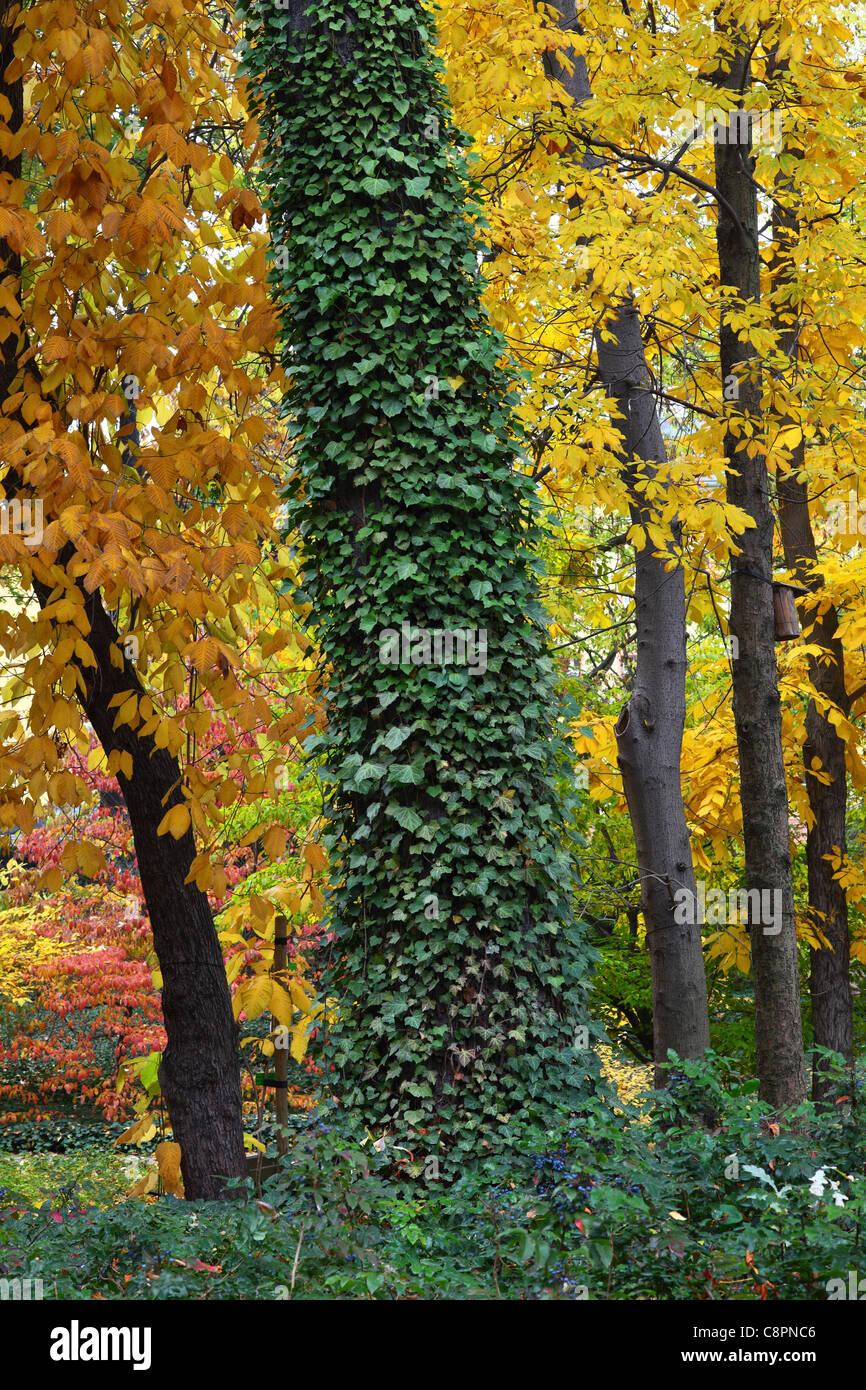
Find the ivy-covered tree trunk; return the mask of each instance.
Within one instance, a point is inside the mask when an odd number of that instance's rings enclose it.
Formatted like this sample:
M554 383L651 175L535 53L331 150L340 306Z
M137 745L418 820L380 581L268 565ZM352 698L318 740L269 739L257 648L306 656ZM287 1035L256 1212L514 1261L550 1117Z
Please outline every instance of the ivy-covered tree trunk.
M652 979L653 1011L653 1047L656 1085L664 1085L664 1067L670 1049L683 1058L700 1058L709 1046L708 1004L694 868L682 794L680 763L686 710L686 610L684 569L680 563L665 568L681 543L680 526L674 525L670 539L672 556L660 557L652 540L635 549L636 666L634 688L615 726L619 763L634 837ZM654 518L644 502L641 486L667 465L667 453L654 399L638 313L630 298L620 302L595 340L598 377L616 407L614 423L622 439L623 472L630 488L632 524L647 527ZM572 100L575 117L592 96L585 59L565 40L562 50L570 65L566 66L552 50L544 56L547 75L560 83ZM576 0L558 4L554 17L564 36L580 30ZM685 889L696 909L678 922L674 894ZM581 158L585 168L595 168L604 162L589 149Z
M736 539L740 550L732 559L730 630L739 643L733 666L733 703L739 759L747 889L781 897L781 913L768 922L750 908L749 922L755 998L756 1063L762 1097L775 1106L797 1104L806 1094L786 780L782 745L781 712L776 661L772 577L774 523L765 454L750 447L750 433L761 431L762 396L760 362L755 346L735 326L743 307L759 303L761 268L757 197L750 135L735 118L715 144L716 183L719 196L717 235L720 285L728 291L720 325L720 366L724 382L734 381L739 395L727 421L724 449L728 466L727 499L755 522ZM749 91L751 76L749 37L728 21L716 18L721 50L714 79L726 109L739 109Z
M478 249L469 217L477 211L432 50L429 17L420 3L291 1L288 9L247 6L249 91L265 137L275 287L282 304L283 358L290 380L285 409L295 438L289 512L302 537L305 595L311 603L327 686L328 730L320 745L330 779L333 958L330 981L343 1016L331 1048L341 1102L368 1124L430 1136L413 1147L431 1154L438 1140L471 1154L507 1120L577 1106L593 1076L584 988L590 955L573 915L569 865L560 840L571 768L558 729L553 675L530 555L536 507L531 481L516 465L522 447L501 342L482 312Z

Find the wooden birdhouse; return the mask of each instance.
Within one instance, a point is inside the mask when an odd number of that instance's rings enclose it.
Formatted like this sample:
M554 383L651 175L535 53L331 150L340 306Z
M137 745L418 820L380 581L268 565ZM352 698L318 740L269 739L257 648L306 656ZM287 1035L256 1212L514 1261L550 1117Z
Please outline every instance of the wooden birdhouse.
M794 640L801 635L796 605L796 597L808 593L808 589L798 585L779 581L773 581L773 596L775 637L777 642Z

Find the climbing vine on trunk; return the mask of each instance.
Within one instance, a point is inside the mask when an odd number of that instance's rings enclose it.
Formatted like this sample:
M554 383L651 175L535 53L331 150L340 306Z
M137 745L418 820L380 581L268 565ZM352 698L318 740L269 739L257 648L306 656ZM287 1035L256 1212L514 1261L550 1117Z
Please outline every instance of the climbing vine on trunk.
M476 228L478 208L432 50L428 16L420 4L289 0L287 8L247 5L245 66L265 145L273 285L282 315L282 360L291 380L283 407L294 439L287 516L302 538L303 597L311 604L327 694L328 732L306 744L321 753L330 784L331 924L335 935L329 976L342 1013L332 1044L341 1103L369 1124L414 1134L469 1152L511 1117L554 1118L556 1105L574 1109L595 1081L584 989L592 956L573 913L569 863L563 845L570 777L531 552L537 525L533 483L519 466L522 446L503 343L483 314Z

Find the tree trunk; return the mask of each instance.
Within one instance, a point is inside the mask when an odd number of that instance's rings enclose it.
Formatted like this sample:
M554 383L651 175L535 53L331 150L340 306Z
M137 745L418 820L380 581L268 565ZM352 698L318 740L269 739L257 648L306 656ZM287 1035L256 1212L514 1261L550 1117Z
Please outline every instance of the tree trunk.
M686 709L686 610L684 570L679 563L668 571L650 539L635 554L635 595L637 650L634 689L615 726L619 762L633 831L652 974L654 1055L657 1086L662 1084L669 1049L686 1058L701 1057L709 1045L708 1006L700 920L676 922L674 892L685 889L697 906L694 869L682 795L680 762ZM611 342L596 334L597 373L621 418L613 419L623 439L622 462L631 498L632 524L646 527L653 518L637 483L650 480L667 464L667 454L653 395L637 311L630 298L622 300L605 326L614 335ZM590 100L591 90L584 58L564 43L562 51L574 66L570 74L553 51L545 55L546 72L566 89L576 109ZM576 4L571 0L558 6L558 23L564 34L579 30ZM586 168L598 167L603 161L587 152L582 161ZM680 527L673 526L670 553L680 545Z
M527 1115L555 1122L555 1105L576 1109L596 1084L586 996L591 953L575 918L559 788L569 776L568 751L558 734L555 680L530 552L536 535L534 485L516 462L522 444L502 342L487 322L458 140L431 48L429 12L416 0L399 7L289 2L285 15L262 1L247 8L247 87L266 144L268 230L278 249L271 274L282 313L282 355L290 380L285 409L294 437L289 515L302 537L303 593L313 605L327 689L327 731L319 745L330 781L327 815L333 871L329 905L333 942L326 987L340 1002L329 1050L342 1103L420 1154L463 1153L468 1162ZM464 661L453 644L459 631L484 640L484 660Z
M87 639L97 666L78 666L77 697L107 756L114 750L130 753L133 776L117 775L130 817L142 887L163 979L162 1004L168 1041L159 1073L174 1137L181 1146L185 1195L190 1199L226 1198L225 1178L246 1175L237 1034L223 962L208 900L195 885L185 883L196 851L191 829L181 839L156 835L157 826L168 809L183 801L178 761L148 738L140 738L129 725L113 728L117 708L111 706L112 697L123 691L145 695L134 668L124 660L120 670L111 660L112 644L121 655L121 642L97 592L90 595L65 570L75 551L69 545L57 560L50 580L58 576L86 611L91 625ZM15 22L0 28L0 92L13 110L7 122L14 131L23 122L23 79L7 83L4 75L11 60ZM19 356L27 331L4 338L0 363L0 407L15 388ZM10 273L20 285L21 263L0 240L0 278ZM3 485L8 497L22 490L22 479L6 462ZM0 154L0 172L21 179L21 161ZM34 579L34 591L42 608L49 602L54 584ZM26 428L20 415L10 417Z
M167 1037L159 1074L174 1138L180 1144L185 1196L192 1201L238 1196L225 1188L227 1178L247 1176L242 1119L238 1037L224 965L207 895L186 880L196 853L192 829L176 840L171 834L157 835L157 826L171 806L184 804L178 760L124 723L115 731L116 695L133 691L141 698L146 694L128 661L119 669L111 662L110 647L123 648L98 592L84 597L90 625L87 641L96 660L96 668L79 666L79 701L105 752L127 752L132 760L132 776L116 773L132 826L138 868L162 978L162 1007ZM49 601L50 588L36 580L33 588L42 607Z
M810 948L810 987L814 1044L838 1053L853 1068L853 1029L847 896L829 856L837 856L842 863L847 855L847 772L845 743L814 698L809 700L803 756L805 781L813 822L807 829L807 857L809 906L814 928L825 937L830 947ZM817 594L822 589L821 579L810 570L818 558L809 509L808 484L797 476L804 473L805 443L802 434L788 466L777 478L781 533L786 567L794 573L799 584ZM799 322L795 303L786 293L800 230L791 180L779 175L773 211L774 245L771 270L774 297L774 323L780 348L792 362L792 381L797 375ZM848 718L851 703L846 688L844 651L838 636L838 614L831 605L823 612L812 606L804 617L809 643L819 647L822 655L809 657L809 677L815 690ZM816 1054L813 1065L812 1094L816 1103L835 1099L823 1059ZM773 63L774 76L785 77L786 63ZM827 785L813 774L816 768L832 779ZM780 428L793 422L782 418Z
M650 538L635 554L635 594L637 653L634 689L616 724L618 756L632 824L641 881L641 898L651 960L656 1084L661 1086L669 1048L684 1058L701 1057L709 1045L708 1005L695 877L682 795L680 766L685 715L686 640L684 571L680 565L667 571ZM597 344L600 377L625 414L625 456L662 467L667 454L652 396L637 313L633 306L622 304L611 326L615 341ZM636 499L630 504L633 524L647 526L652 516ZM686 890L695 913L675 913L676 890ZM633 499L640 497L633 468L628 470ZM655 467L641 471L644 478L652 478ZM680 539L676 526L672 549Z
M133 689L144 695L128 662L121 672L110 661L110 645L119 640L97 594L87 602L91 625L88 641L97 659L96 674L83 673L88 683L83 708L107 754L116 748L131 754L133 769L131 779L117 773L131 821L139 871L163 981L162 1006L168 1042L160 1065L160 1078L175 1141L181 1145L184 1188L189 1199L213 1199L233 1195L225 1190L225 1179L245 1175L238 1036L224 964L207 896L186 880L196 852L191 828L179 839L156 833L160 820L173 805L184 804L178 760L127 725L112 729L117 707L110 707L111 696Z
M730 324L737 308L760 300L760 265L757 199L750 134L737 119L723 132L714 130L716 179L719 196L717 241L723 301L720 331L720 363L723 382L734 378L738 387L737 424L729 415L723 448L728 465L727 497L756 523L736 539L741 551L732 558L730 631L738 638L738 657L733 663L733 703L739 759L747 890L766 890L775 906L780 893L780 913L768 921L751 894L748 900L755 999L755 1046L761 1097L777 1108L801 1102L806 1093L787 799L776 661L772 582L773 530L766 461L762 451L749 457L747 425L761 431L761 371L756 349ZM742 30L722 29L718 33L733 45L733 54L720 53L714 80L734 108L749 93L751 70L748 41Z

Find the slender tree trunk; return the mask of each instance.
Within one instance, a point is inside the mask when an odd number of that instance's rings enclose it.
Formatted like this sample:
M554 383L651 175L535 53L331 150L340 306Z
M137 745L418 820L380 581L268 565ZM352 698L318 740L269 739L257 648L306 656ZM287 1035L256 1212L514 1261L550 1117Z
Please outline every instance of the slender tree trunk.
M114 729L117 707L110 702L123 691L145 696L134 668L124 660L120 668L111 661L111 647L119 658L122 644L97 592L89 595L66 571L75 551L68 545L48 576L33 581L37 601L45 608L58 581L85 607L91 627L87 640L97 664L84 668L76 658L78 699L106 754L119 750L132 758L132 776L117 775L130 817L141 882L163 980L162 1005L168 1041L160 1069L160 1079L175 1140L181 1145L183 1178L187 1199L226 1197L225 1178L245 1175L237 1034L223 962L208 900L194 884L185 883L196 851L191 830L177 841L171 835L157 836L156 828L168 809L183 801L180 769L175 758L127 725ZM12 108L6 123L15 130L23 123L23 79L7 82L5 75L12 57L17 12L7 9L0 24L0 94ZM26 344L26 328L3 339L0 360L0 408L17 387L19 355ZM5 241L0 241L0 279L10 274L20 287L21 262ZM4 459L3 485L8 497L22 491L22 476ZM0 173L21 179L21 160L0 154ZM12 418L25 430L23 418L13 412ZM38 559L34 556L31 567L38 572Z
M847 897L831 859L844 862L847 854L847 773L845 743L815 698L809 700L803 756L805 781L813 822L807 829L807 857L809 904L814 926L826 939L830 946L811 950L810 986L814 1043L839 1054L853 1068L853 1030ZM779 175L773 212L774 247L771 267L774 301L774 320L779 346L792 362L792 382L797 379L799 321L795 304L787 293L792 275L792 258L801 234L792 180ZM787 469L777 479L781 534L786 564L801 585L818 594L823 582L811 569L818 557L811 521L807 483L800 480L805 465L805 444L802 434ZM832 605L822 612L812 606L805 617L809 643L820 647L820 655L809 657L809 678L816 692L846 717L850 714L843 648L838 636L838 614ZM815 1055L811 1091L816 1102L834 1097L822 1059ZM783 78L788 65L776 62L773 74ZM814 771L830 776L830 783L821 781ZM795 422L782 419L781 427Z
M681 789L681 756L686 707L686 610L684 570L679 562L669 571L650 540L635 552L635 594L637 653L634 689L615 726L618 756L634 836L652 977L654 1053L657 1086L663 1084L663 1069L670 1048L684 1058L701 1057L709 1045L708 1007L700 921L677 923L673 893L684 888L697 905L695 875ZM614 422L621 433L623 470L629 486L632 524L646 527L653 518L643 499L639 481L650 481L668 460L653 394L637 310L627 297L606 322L612 342L596 335L598 374L617 410ZM565 88L577 110L589 100L591 93L585 60L566 43L561 50L574 66L570 73L552 51L545 55L545 70ZM558 6L558 23L564 34L579 31L577 6L570 0ZM598 167L603 161L587 152L582 161L586 168ZM673 526L670 553L680 547L680 528Z
M781 896L781 913L770 921L756 908L753 891L748 899L755 1000L755 1044L761 1097L778 1107L799 1103L806 1094L787 799L776 661L772 581L773 530L766 461L763 451L749 455L749 426L761 433L761 365L755 348L733 328L731 318L739 307L760 301L760 264L757 197L750 134L736 118L715 133L716 184L719 195L717 241L723 301L720 334L720 360L723 382L734 378L739 389L736 421L729 417L723 446L728 465L727 498L756 523L736 539L741 551L732 560L730 631L738 638L738 657L733 663L733 703L739 758L747 889ZM719 29L729 48L720 54L714 82L735 108L750 89L749 41L740 30Z
M8 115L0 115L3 125L13 136L23 127L23 78L8 81L5 73L14 60L14 43L18 28L19 6L12 6L5 0L0 0L0 107L7 102L9 106ZM20 349L20 329L5 334L9 316L4 309L0 314L0 328L4 333L0 345L0 410L11 393L13 383L18 371L18 357ZM21 259L5 239L0 238L0 282L9 275L16 287L20 287ZM10 179L14 184L21 179L22 161L20 152L12 155L0 148L0 176Z
M681 789L681 756L686 707L685 692L686 656L684 571L680 565L668 571L650 540L635 553L635 601L637 632L637 654L634 689L615 726L619 761L632 825L641 880L641 898L651 961L656 1085L663 1084L663 1066L670 1048L683 1058L701 1057L709 1045L708 1003L694 869ZM640 472L646 481L668 460L652 395L637 313L632 305L622 304L611 327L615 340L597 344L599 375L625 415L625 457L652 465ZM635 468L629 467L632 522L647 527L651 512L640 503ZM675 913L675 891L685 889L696 908L694 914ZM680 544L679 528L675 526L671 549Z

